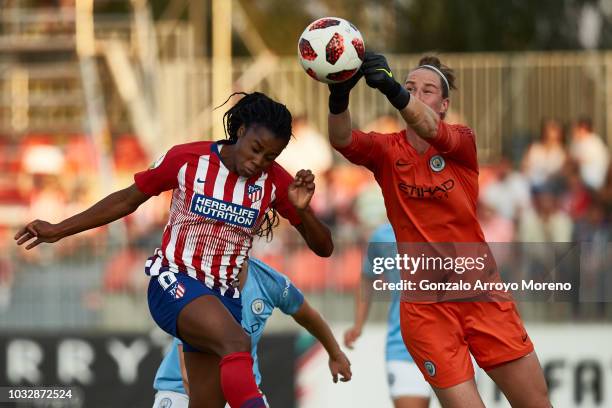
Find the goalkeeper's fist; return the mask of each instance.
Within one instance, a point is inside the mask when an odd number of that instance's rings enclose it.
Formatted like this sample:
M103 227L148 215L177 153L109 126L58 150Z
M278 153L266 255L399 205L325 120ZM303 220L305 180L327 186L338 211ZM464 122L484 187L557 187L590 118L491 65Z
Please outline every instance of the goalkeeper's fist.
M367 85L381 91L397 109L401 110L408 104L410 95L395 79L386 59L382 54L378 54L366 52L364 60L361 69L366 80Z
M397 81L395 80L392 72L384 55L367 52L365 56L361 69L364 73L367 85L373 88L379 89L385 96L392 88L396 88Z

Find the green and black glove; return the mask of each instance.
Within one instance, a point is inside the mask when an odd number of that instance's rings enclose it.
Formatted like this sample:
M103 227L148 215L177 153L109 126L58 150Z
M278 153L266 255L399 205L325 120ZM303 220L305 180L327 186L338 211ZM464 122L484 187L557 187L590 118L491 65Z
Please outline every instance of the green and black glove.
M364 61L361 67L366 80L367 85L373 88L380 90L388 99L396 109L401 110L407 106L410 99L410 93L399 83L395 79L386 59L382 54L378 54L366 52Z

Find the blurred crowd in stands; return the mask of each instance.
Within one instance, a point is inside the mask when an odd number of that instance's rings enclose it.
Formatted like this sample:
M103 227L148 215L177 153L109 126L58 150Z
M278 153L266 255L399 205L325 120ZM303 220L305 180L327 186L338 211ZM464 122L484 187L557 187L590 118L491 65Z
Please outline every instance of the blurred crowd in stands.
M557 242L590 241L597 238L598 234L607 234L610 213L612 209L612 173L610 165L610 151L600 136L594 133L590 119L585 117L570 124L563 124L555 119L544 119L538 140L531 142L520 163L515 166L507 157L502 157L492 166L483 166L480 178L480 215L487 240L493 242Z
M169 194L148 201L136 213L117 223L69 238L51 246L43 245L36 251L25 252L14 245L11 239L17 228L35 217L55 222L85 208L108 193L131 184L133 174L147 168L154 158L147 154L137 137L130 134L114 136L108 154L101 154L90 137L83 135L27 135L18 144L0 141L0 299L7 303L17 263L35 265L50 262L68 262L76 256L105 258L103 289L107 292L140 292L146 283L142 271L143 262L159 243L170 200ZM488 242L600 242L605 249L610 239L610 222L612 211L612 169L609 149L600 136L594 133L590 119L585 117L569 124L555 119L543 119L540 135L535 136L519 162L503 156L490 163L481 163L479 216ZM330 259L317 258L301 244L298 236L286 223L277 228L271 243L262 239L254 243L252 254L263 259L292 277L300 287L310 291L330 289L337 291L351 291L358 282L363 250L372 229L385 220L384 208L378 187L367 170L349 164L332 151L324 135L309 125L305 117L296 117L294 125L294 138L279 160L292 174L302 168L309 168L316 174L317 190L312 205L316 213L332 228L336 243L336 254ZM382 117L363 128L386 133L401 130L401 123L392 117Z

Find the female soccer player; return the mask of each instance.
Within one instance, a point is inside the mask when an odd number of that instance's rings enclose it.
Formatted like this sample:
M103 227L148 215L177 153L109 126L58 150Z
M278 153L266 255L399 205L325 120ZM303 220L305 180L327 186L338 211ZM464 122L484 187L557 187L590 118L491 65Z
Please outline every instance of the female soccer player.
M428 408L432 389L422 376L412 358L408 352L402 338L399 313L400 307L400 292L393 290L389 307L385 354L388 386L391 399L395 408ZM396 269L387 271L382 275L374 275L372 262L375 257L392 257L397 253L395 236L391 225L387 223L377 228L371 235L368 245L368 252L363 264L362 270L361 283L355 298L355 320L353 326L345 332L344 341L346 346L352 349L354 343L361 335L367 319L372 300L373 290L373 284L376 279L383 279L387 282L400 283L400 272Z
M443 120L448 109L450 92L454 87L454 75L435 57L424 57L409 74L403 87L396 81L383 55L369 53L366 57L359 74L346 82L330 86L328 127L331 144L351 162L365 166L372 171L383 192L388 217L399 244L449 242L484 243L484 237L476 217L478 167L474 134L470 128L460 125L449 125ZM425 378L432 385L443 407L484 407L474 382L474 372L469 355L470 350L477 362L497 384L514 407L550 407L545 380L539 362L513 302L420 303L403 301L400 310L403 337L407 347ZM368 85L379 90L400 113L407 125L406 130L391 134L365 133L352 129L348 105L350 91L363 74Z
M232 408L265 406L253 376L249 338L241 327L241 304L235 278L251 246L253 235L267 219L269 228L275 223L267 215L269 209L275 209L295 226L311 249L320 256L329 256L334 249L329 230L313 216L308 206L315 189L314 176L307 170L297 172L295 180L274 161L286 146L291 136L291 115L285 106L256 91L245 96L224 114L224 121L228 140L216 142L194 142L173 147L148 170L135 174L135 184L108 196L87 210L57 224L36 220L21 229L15 236L18 246L32 240L25 249L30 249L43 242L55 242L67 236L112 222L131 213L152 196L167 190L173 190L169 219L163 234L161 246L145 264L145 272L151 276L148 292L149 309L156 323L168 333L182 340L186 354L186 366L193 386L190 407L202 407L208 405L207 370L219 362L221 387L225 398Z
M258 259L251 258L243 264L239 278L241 295L244 306L242 310L242 327L250 334L252 346L251 353L255 362L253 368L257 384L261 386L261 375L259 371L257 353L257 345L264 331L266 322L276 308L287 314L319 340L329 355L329 366L333 381L337 383L339 374L341 382L351 381L350 362L340 348L326 322L316 310L311 307L302 294L285 275L278 272ZM175 339L170 350L163 360L157 372L154 382L154 387L157 391L153 408L168 406L179 408L186 408L189 394L189 386L188 377L184 371L182 345ZM219 386L216 395L209 395L209 401L216 401L217 407L223 407L224 401ZM211 379L218 380L218 376L211 375Z

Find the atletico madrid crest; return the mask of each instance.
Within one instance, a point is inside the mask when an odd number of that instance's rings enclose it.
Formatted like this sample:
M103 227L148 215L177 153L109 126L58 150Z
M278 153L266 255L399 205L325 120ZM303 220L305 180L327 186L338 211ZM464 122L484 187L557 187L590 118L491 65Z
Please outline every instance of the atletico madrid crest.
M176 300L182 298L185 293L185 288L183 284L179 282L177 286L176 287L174 296Z
M255 185L248 185L248 196L252 203L259 201L262 197L262 192L263 190L261 186Z

